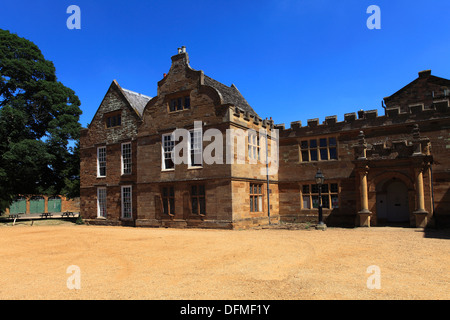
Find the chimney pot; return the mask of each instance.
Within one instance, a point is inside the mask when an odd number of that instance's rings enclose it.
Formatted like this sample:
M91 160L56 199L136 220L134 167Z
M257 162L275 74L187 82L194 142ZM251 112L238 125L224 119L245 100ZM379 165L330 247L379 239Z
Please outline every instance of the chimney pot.
M431 70L425 70L420 72L419 73L419 78L422 78L427 77L431 75Z

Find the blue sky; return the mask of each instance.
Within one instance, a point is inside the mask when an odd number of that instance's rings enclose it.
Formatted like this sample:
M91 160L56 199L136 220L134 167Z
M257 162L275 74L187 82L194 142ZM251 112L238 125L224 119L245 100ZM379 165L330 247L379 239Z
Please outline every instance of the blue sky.
M90 122L112 81L116 79L122 87L151 96L156 96L157 83L170 68L170 56L177 54L177 47L186 46L192 67L227 85L235 84L250 104L262 118L272 117L275 123L285 123L288 128L291 122L301 120L304 125L308 119L317 118L322 122L326 116L337 115L340 122L345 113L361 110L379 109L379 114L384 114L380 101L416 78L419 71L431 69L433 75L450 79L450 18L450 0L413 1L349 0L334 1L322 0L252 0L144 1L22 0L0 2L0 28L8 30L37 44L46 58L55 64L59 81L74 90L81 100L83 114L80 121L84 127ZM78 5L81 10L81 30L70 30L66 27L67 9L71 5ZM370 15L365 12L371 4L381 8L381 30L369 30L365 24Z

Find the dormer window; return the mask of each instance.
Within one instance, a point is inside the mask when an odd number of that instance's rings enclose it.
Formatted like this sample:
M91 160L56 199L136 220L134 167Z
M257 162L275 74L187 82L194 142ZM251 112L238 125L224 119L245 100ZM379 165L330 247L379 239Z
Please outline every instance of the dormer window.
M188 96L180 96L182 97L177 97L169 100L169 112L173 112L185 110L190 109L190 97Z
M121 113L119 113L115 112L117 113L113 113L106 115L105 116L105 122L106 128L110 128L117 127L121 126Z

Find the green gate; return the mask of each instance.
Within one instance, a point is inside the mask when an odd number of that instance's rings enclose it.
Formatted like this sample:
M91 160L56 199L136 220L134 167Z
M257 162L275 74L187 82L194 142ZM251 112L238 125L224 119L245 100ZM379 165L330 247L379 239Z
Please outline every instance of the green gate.
M61 198L57 197L52 197L48 199L48 212L51 213L57 213L61 212Z
M9 209L10 210L10 214L25 214L26 212L26 199L22 198L19 198L12 203Z
M37 213L44 213L45 211L45 199L41 197L35 197L37 198L32 198L30 201L30 214Z

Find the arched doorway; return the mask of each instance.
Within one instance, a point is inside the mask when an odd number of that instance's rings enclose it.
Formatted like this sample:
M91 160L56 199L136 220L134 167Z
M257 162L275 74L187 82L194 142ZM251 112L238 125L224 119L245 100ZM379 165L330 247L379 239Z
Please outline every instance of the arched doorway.
M404 182L394 178L387 181L381 182L377 187L377 218L380 223L405 223L409 222L410 218L408 195L408 189Z

